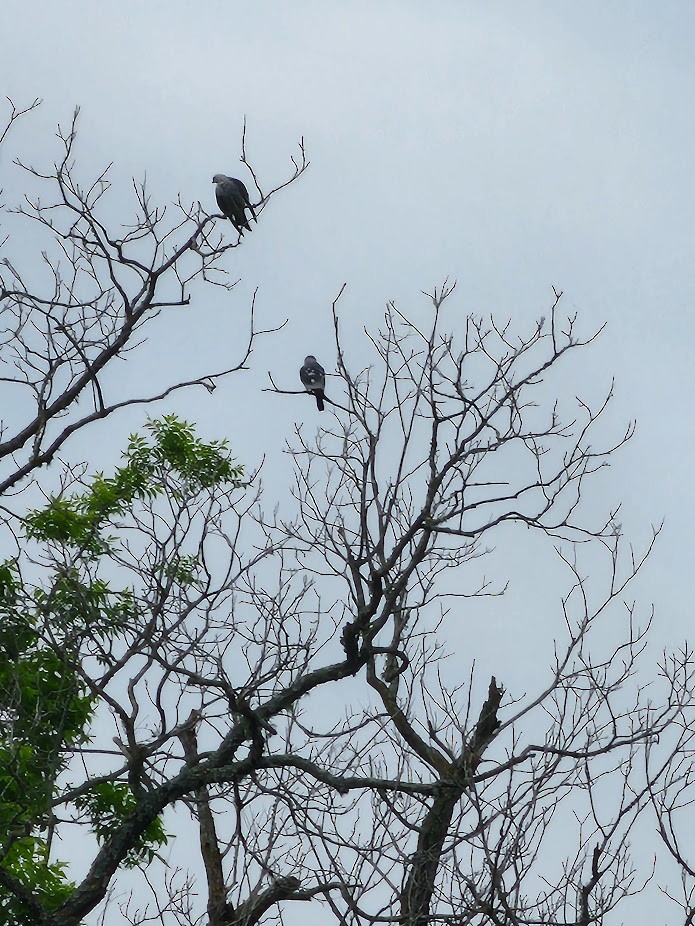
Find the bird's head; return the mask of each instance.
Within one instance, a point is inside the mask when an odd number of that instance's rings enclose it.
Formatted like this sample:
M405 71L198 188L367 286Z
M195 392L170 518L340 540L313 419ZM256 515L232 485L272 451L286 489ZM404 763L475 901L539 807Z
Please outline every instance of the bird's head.
M307 355L305 358L304 362L305 366L310 366L316 364L316 357L313 355Z
M221 174L217 174L213 176L212 181L214 184L222 183L227 180L227 179L226 175Z

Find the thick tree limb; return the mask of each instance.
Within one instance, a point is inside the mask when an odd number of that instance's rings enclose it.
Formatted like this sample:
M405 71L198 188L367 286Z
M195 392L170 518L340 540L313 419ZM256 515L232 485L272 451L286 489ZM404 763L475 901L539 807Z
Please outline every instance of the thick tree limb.
M493 740L499 724L497 714L503 693L493 676L489 686L488 697L482 707L474 733L458 760L456 764L463 776L455 788L448 788L435 797L420 826L417 847L410 861L408 874L401 896L401 922L406 926L429 926L431 912L430 907L445 841L449 831L455 807L468 786L466 779L479 763L485 750Z

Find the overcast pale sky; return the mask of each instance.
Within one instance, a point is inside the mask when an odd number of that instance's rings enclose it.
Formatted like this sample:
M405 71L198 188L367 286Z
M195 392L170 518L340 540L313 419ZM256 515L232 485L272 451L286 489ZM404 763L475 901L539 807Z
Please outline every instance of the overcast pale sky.
M241 281L230 297L215 294L167 317L145 363L126 366L123 374L165 381L176 371L221 366L239 338L235 325L256 286L262 318L272 323L289 317L288 327L255 354L253 372L227 381L213 394L192 393L166 408L200 423L206 436L227 436L242 463L278 454L296 422L310 419L311 404L298 397L261 393L268 369L287 388L297 388L297 369L308 351L333 369L331 301L345 280L345 327L357 363L361 324L377 324L386 301L394 298L406 312L425 310L421 294L449 276L459 282L449 313L453 323L468 311L510 317L523 326L548 309L554 285L564 291L565 308L578 311L585 330L609 322L600 342L567 372L567 394L594 395L616 378L615 428L636 417L638 434L597 488L597 500L622 499L625 524L643 541L653 520L667 523L640 592L657 606L655 640L672 644L691 633L690 596L682 588L693 567L691 535L695 509L692 487L694 370L691 355L694 303L695 134L693 130L695 7L689 0L448 2L227 2L178 0L110 3L1 0L1 89L19 105L41 96L45 104L13 135L11 151L38 165L56 157L55 123L66 123L76 103L81 106L78 158L87 173L114 161L112 196L121 215L131 194L128 177L147 174L153 194L163 202L198 199L214 208L212 174L219 172L245 177L239 162L241 121L247 116L249 154L267 186L284 177L296 142L303 134L312 165L300 181L275 199L228 264ZM128 432L143 423L139 412L109 424L95 466L113 464ZM527 563L509 563L522 585L517 602L520 629L508 628L512 642L527 640L534 588L522 589ZM0 165L5 193L19 196L21 176L5 155Z

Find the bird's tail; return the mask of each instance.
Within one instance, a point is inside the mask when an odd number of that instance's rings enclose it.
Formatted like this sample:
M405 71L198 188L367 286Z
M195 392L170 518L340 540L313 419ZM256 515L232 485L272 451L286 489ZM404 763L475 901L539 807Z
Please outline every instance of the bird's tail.
M230 220L239 234L243 236L244 229L251 231L252 229L246 217L242 215L243 216L230 217Z
M318 410L321 412L324 411L324 395L323 391L315 390L315 396Z

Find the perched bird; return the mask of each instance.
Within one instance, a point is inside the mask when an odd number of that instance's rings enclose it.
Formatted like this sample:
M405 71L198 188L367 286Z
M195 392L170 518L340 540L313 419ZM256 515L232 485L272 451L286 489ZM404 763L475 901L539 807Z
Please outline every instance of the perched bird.
M317 361L314 355L307 355L304 360L304 364L300 369L300 379L306 390L315 396L317 405L319 411L324 411L324 406L325 370Z
M223 174L216 174L211 181L217 185L215 193L218 206L224 215L229 218L239 233L243 235L243 229L252 230L245 215L245 209L249 209L253 217L257 221L256 213L251 203L247 189L241 180L229 177Z

